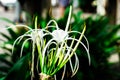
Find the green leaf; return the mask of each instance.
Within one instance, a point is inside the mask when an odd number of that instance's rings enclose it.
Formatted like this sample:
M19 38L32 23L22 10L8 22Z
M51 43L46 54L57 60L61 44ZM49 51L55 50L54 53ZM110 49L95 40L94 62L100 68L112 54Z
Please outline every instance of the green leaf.
M8 74L5 78L5 80L26 80L26 77L29 77L26 75L30 74L30 68L29 70L30 64L29 65L30 61L30 55L29 54L23 57L18 61L17 62L12 68Z

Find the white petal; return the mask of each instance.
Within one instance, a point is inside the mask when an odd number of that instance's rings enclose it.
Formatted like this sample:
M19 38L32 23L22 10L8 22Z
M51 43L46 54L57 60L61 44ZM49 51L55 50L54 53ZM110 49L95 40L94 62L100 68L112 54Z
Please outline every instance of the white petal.
M62 30L54 30L52 33L53 38L58 42L60 43L60 42L64 41L64 38L65 40L68 36L68 33L66 31Z

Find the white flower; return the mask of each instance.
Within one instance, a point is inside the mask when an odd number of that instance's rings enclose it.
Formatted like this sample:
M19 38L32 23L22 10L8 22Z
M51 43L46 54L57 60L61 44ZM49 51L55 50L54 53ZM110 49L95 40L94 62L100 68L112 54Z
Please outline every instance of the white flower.
M54 30L52 33L53 38L59 43L63 41L68 37L68 33L66 31L62 30Z
M38 33L39 37L42 38L43 38L44 34L42 30L39 30Z

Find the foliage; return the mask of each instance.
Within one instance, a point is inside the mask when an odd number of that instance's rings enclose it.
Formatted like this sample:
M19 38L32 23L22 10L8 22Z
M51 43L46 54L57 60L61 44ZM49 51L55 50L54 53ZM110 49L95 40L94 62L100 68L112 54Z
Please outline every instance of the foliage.
M24 29L20 27L24 25L19 25L18 29L17 27L16 29L15 27L9 28L7 25L5 29L8 31L9 35L5 33L0 32L2 33L0 33L3 38L5 39L5 41L1 39L1 41L2 41L4 42L0 45L1 49L5 50L5 52L0 54L0 65L1 63L0 68L0 77L5 77L5 75L7 79L7 74L9 78L10 77L9 75L12 71L12 75L10 76L14 76L16 74L17 77L18 74L16 73L13 74L12 70L14 69L14 65L16 64L17 66L15 67L20 68L21 65L23 69L24 68L23 65L23 64L19 64L19 66L17 61L19 61L21 63L23 62L20 60L20 52L21 44L23 43L23 41L20 42L22 43L20 44L16 44L14 49L14 53L12 53L12 46L16 38L21 35L24 34L25 30L26 31L25 27ZM27 43L24 48L27 49L23 51L23 55L26 55L26 53L30 53L30 51L29 47L30 47L29 43ZM12 25L14 25L13 22ZM23 73L25 73L24 70Z
M120 26L118 25L110 25L109 22L108 18L104 17L106 16L102 16L96 15L98 16L92 16L86 19L85 20L87 28L87 30L85 34L88 39L90 46L91 65L88 68L88 65L84 62L86 62L84 58L86 58L85 56L80 55L80 62L81 68L80 66L80 71L83 76L82 75L83 80L103 80L101 79L109 80L111 79L115 80L114 77L117 77L118 80L120 76L119 72L114 72L116 71L112 70L111 66L108 60L109 57L113 54L117 52L116 42L120 39L119 35L118 37L117 34L118 30ZM76 29L76 27L74 29L78 30L80 29ZM84 55L85 52L83 52L83 55Z

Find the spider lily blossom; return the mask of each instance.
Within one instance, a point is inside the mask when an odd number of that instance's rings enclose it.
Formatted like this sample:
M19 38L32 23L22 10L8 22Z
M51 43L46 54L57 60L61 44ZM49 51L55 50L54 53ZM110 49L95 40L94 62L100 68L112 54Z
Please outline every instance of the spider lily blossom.
M47 25L46 28L42 29L37 29L37 18L36 16L35 23L35 29L32 29L28 28L29 30L27 32L16 39L13 45L13 48L12 53L14 50L14 45L21 42L21 41L24 37L28 37L27 38L23 43L22 47L21 48L21 57L23 52L25 43L30 40L32 41L32 63L31 70L32 78L34 75L34 62L35 48L37 48L37 53L38 51L40 65L36 67L40 67L40 74L45 74L51 76L55 76L58 71L62 68L64 67L63 74L61 80L63 80L65 73L67 65L65 64L69 62L72 74L73 77L76 73L79 67L79 60L76 52L77 48L79 45L80 44L84 47L88 55L89 63L90 63L89 46L89 44L86 37L85 38L84 34L86 27L84 24L84 28L82 32L82 33L75 31L70 31L68 30L69 28L70 19L72 10L72 7L70 7L70 14L69 12L68 21L65 30L60 29L58 26L56 21L54 20L50 20ZM75 33L79 35L79 38L77 38L74 36L69 35L72 33ZM84 37L87 43L87 46L81 41ZM50 28L56 28L53 31L49 31ZM71 58L73 58L72 57L75 57L74 60L75 58L74 63ZM56 25L51 25L49 24L53 23Z
M64 40L68 37L68 33L66 31L62 30L54 30L52 33L53 38L59 43L64 41L62 40Z

